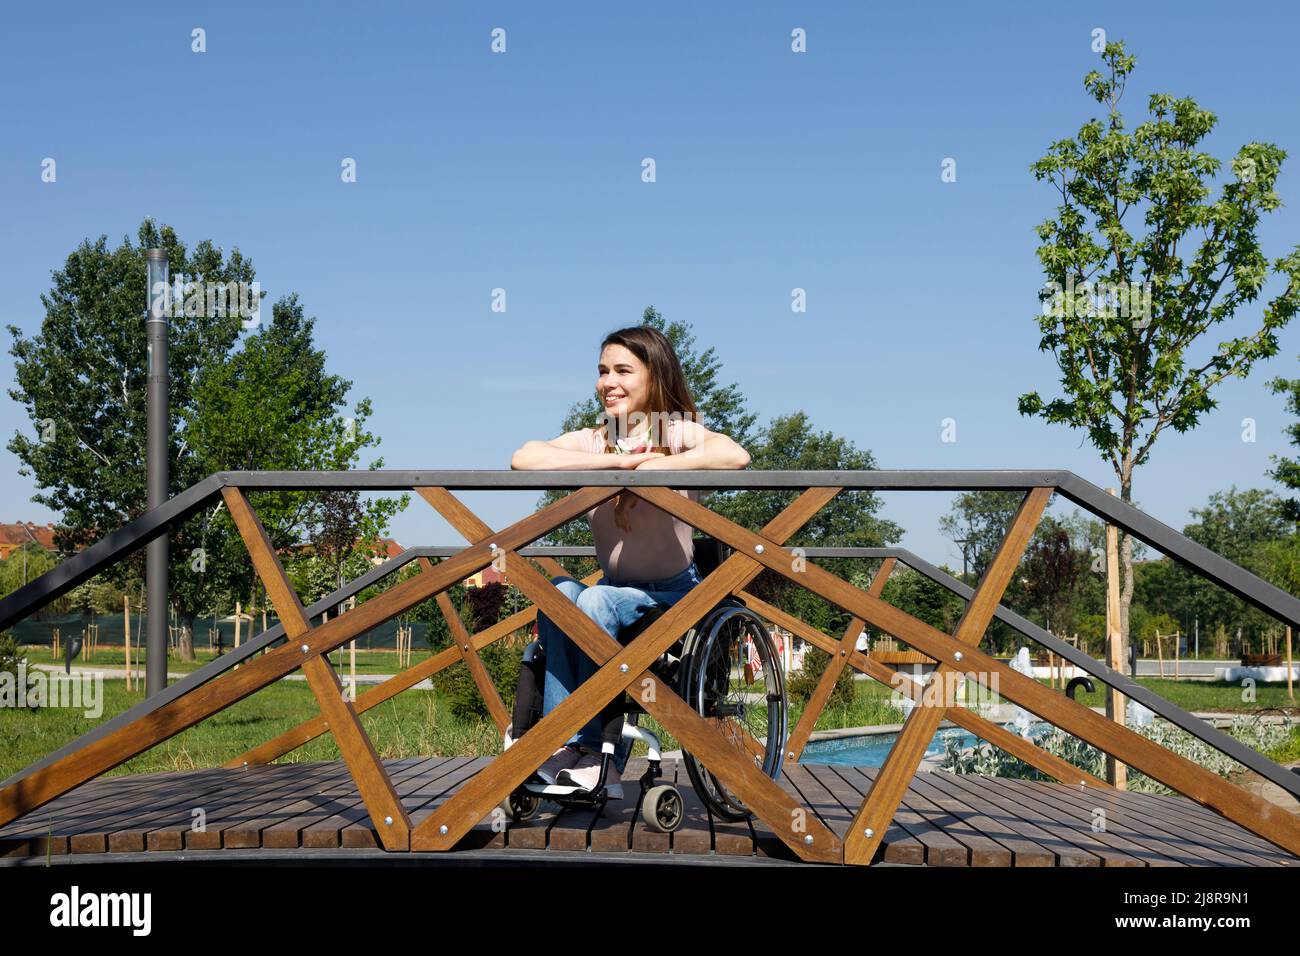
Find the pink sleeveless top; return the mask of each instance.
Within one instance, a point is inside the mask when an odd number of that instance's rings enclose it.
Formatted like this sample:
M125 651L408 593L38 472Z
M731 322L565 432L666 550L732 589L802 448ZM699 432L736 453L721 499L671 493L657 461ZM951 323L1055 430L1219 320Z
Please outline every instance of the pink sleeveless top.
M626 532L615 523L616 499L610 499L587 513L600 565L611 582L654 581L676 576L685 570L693 560L692 527L642 499L623 512L630 529ZM671 421L665 425L670 453L682 452L683 431L679 422ZM605 451L599 427L584 429L590 453L599 454ZM701 493L697 488L677 492L698 503Z

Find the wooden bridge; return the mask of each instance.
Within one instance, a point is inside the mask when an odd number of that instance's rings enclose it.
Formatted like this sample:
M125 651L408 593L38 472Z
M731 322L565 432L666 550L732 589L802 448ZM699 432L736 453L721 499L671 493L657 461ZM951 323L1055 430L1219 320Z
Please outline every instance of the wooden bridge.
M217 500L225 500L281 623L0 784L0 852L18 860L28 855L256 849L265 853L376 847L393 852L648 851L680 858L786 859L818 863L1045 866L1294 865L1300 861L1300 819L1009 667L979 649L980 638L995 617L1298 797L1300 778L1000 606L1001 597L1052 494L1061 494L1288 624L1300 624L1300 601L1067 472L417 472L221 473L206 479L0 601L2 630ZM541 609L601 666L594 676L498 757L380 761L357 715L454 663L467 666L501 730L508 714L478 655L484 647L529 624ZM730 597L831 654L831 662L787 743L788 758L777 781L758 770L743 741L698 714L650 666L721 600ZM601 815L572 810L517 825L499 811L500 802L576 730L636 682L646 709L754 813L739 824L714 817L677 762L665 762L687 801L687 822L672 835L648 830L636 820L636 785ZM541 573L566 573L535 541L622 491L636 495L728 546L732 554L625 647L606 634ZM294 593L248 498L258 490L415 490L472 543L434 565L432 549L413 549L306 608ZM1025 498L991 566L973 591L901 549L791 548L784 546L841 490L958 490L974 488L1024 491ZM819 713L845 666L892 685L892 670L856 650L856 639L867 624L893 635L936 661L936 681L899 686L918 702L880 769L797 764ZM101 774L301 667L321 709L320 715L213 770L99 779ZM348 702L325 654L433 596L456 638L452 646ZM1123 793L965 707L952 697L950 674L961 674L1191 798ZM926 747L945 718L1030 764L1057 783L916 774ZM466 633L445 591L490 564L507 561L513 584L535 604L474 635ZM884 582L900 560L968 599L955 633L946 634L880 600ZM831 638L744 590L765 567L814 592L853 616L842 638ZM740 527L670 488L747 488L799 492L760 532ZM501 531L492 530L451 494L454 490L573 488L567 496ZM414 559L423 572L332 620L312 626L310 621ZM807 559L858 556L882 559L868 590L856 588ZM325 764L270 763L326 732L333 734L344 760Z
M877 862L952 867L1300 866L1299 858L1184 798L1127 792L1084 790L1055 783L935 773L914 776L882 841ZM139 775L93 781L0 830L0 855L14 861L94 854L107 863L133 853L165 857L183 852L240 851L241 856L334 858L380 847L380 838L343 763L335 761ZM668 854L687 863L711 854L735 863L761 859L796 861L788 846L760 820L733 822L713 816L677 759L667 758L662 769L684 794L686 822L672 834L652 830L640 819L635 786L598 815L590 810L562 810L517 823L503 813L489 816L460 838L455 851L490 850L523 863L548 852L585 851L601 854ZM780 785L791 799L806 804L840 841L878 774L877 768L793 763L783 769ZM435 813L466 781L489 767L491 757L384 760L383 767L415 827ZM628 777L644 770L645 758L631 759ZM196 828L194 810L203 810L202 829ZM1096 828L1099 810L1106 814L1106 827Z

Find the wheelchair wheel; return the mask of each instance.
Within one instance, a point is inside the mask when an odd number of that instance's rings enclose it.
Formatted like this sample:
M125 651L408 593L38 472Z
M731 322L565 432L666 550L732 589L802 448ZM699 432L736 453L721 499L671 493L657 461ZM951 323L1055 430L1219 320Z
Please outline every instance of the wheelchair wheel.
M646 792L641 809L642 818L648 827L659 832L672 832L679 828L684 818L684 804L680 793L673 785L658 785L651 788Z
M705 719L716 722L739 752L765 774L775 780L779 775L787 732L787 706L781 662L764 620L743 605L725 606L710 614L688 637L684 650L679 686L683 698ZM693 755L684 751L683 758L693 785L715 814L727 820L744 820L751 814L740 798L733 793Z
M529 820L537 816L542 802L537 796L525 793L514 792L503 803L503 809L506 809L516 822Z

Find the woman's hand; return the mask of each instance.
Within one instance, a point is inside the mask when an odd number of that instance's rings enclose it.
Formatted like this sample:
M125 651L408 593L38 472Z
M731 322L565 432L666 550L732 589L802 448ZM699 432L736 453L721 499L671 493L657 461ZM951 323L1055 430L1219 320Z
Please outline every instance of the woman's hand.
M611 467L622 469L635 469L641 467L645 462L668 457L660 452L645 452L622 455L610 455L605 457L612 459Z

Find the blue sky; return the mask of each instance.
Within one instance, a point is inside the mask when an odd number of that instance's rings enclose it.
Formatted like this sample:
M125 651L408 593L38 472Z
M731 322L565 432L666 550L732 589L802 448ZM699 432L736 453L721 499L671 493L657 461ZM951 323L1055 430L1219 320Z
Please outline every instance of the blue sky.
M203 238L252 258L269 300L298 292L334 371L372 400L386 468L507 468L511 451L528 438L553 437L568 406L591 392L600 338L655 305L667 318L693 323L701 347L714 346L762 419L803 408L816 426L850 438L887 468L1065 467L1106 486L1112 473L1077 433L1018 416L1015 397L1031 388L1055 395L1056 364L1037 349L1035 225L1054 211L1053 189L1032 179L1028 164L1098 111L1080 81L1099 61L1089 44L1098 26L1139 57L1124 111L1135 124L1153 90L1191 96L1221 119L1206 148L1226 162L1248 140L1272 141L1292 153L1277 187L1288 206L1264 220L1264 251L1275 258L1300 243L1300 76L1293 67L1298 16L1290 4L968 4L452 4L141 4L134 13L92 4L8 7L1 16L0 321L36 333L51 273L84 238L133 239L144 216L170 224L190 247ZM1178 528L1217 489L1268 486L1269 454L1285 453L1286 412L1265 381L1299 374L1300 326L1284 331L1280 356L1219 390L1220 407L1192 434L1164 434L1134 487L1141 507ZM936 527L952 496L892 493L883 513L908 528L904 543L933 561L961 561ZM0 450L0 520L51 520L10 452ZM391 529L404 545L461 540L418 497ZM465 499L496 527L530 512L536 494L474 494ZM0 395L0 434L31 429L20 405ZM1258 302L1214 340L1246 331L1259 317ZM808 53L790 52L792 28L807 29ZM58 183L41 183L43 158L57 159ZM807 314L789 310L794 287L807 289ZM491 312L491 289L506 289L508 312ZM357 183L341 182L342 158L357 160ZM191 53L192 28L206 30L207 53ZM941 442L941 420L957 419L957 442ZM505 29L507 53L491 53L490 32ZM655 159L657 183L641 182L642 158ZM1257 442L1240 440L1244 417L1257 421ZM957 182L941 182L941 162L956 159ZM12 387L12 357L0 373Z

